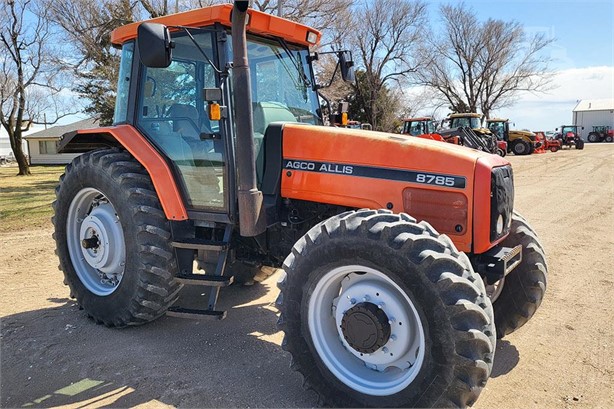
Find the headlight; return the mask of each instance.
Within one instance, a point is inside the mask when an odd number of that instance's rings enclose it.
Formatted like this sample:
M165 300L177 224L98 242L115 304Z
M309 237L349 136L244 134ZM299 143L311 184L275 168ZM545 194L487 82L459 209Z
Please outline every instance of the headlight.
M502 214L501 216L500 214L497 220L496 229L497 235L501 235L503 232L504 226L504 222Z
M490 220L490 241L493 242L509 232L509 224L512 217L514 197L513 172L511 166L507 165L508 166L496 167L491 170L491 197Z

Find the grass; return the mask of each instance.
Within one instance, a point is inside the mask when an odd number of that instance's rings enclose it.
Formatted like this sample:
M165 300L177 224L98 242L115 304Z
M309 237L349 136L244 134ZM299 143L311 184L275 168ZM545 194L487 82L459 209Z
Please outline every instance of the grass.
M64 172L64 166L31 166L32 176L16 176L18 169L14 166L0 168L0 233L51 227L50 219L52 215L51 204L55 198L54 190L59 180L59 176Z

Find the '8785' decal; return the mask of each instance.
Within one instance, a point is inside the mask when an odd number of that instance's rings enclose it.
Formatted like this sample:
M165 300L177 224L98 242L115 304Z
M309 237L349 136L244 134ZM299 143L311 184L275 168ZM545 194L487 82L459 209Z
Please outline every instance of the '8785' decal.
M416 182L419 183L429 184L441 186L456 187L456 178L452 176L445 176L428 174L422 173L418 173L416 176Z

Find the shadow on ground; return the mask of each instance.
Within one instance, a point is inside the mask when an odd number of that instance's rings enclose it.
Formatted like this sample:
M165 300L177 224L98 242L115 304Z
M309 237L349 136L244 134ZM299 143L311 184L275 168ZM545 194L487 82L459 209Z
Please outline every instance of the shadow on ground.
M144 326L118 330L105 328L94 323L72 301L57 298L49 301L62 305L57 307L21 313L2 318L1 338L2 376L0 382L1 407L95 406L132 407L140 405L151 407L169 405L187 407L307 407L315 405L315 396L301 388L300 377L289 369L289 358L278 345L281 339L276 328L276 316L268 302L249 303L264 296L275 280L267 280L266 284L249 287L229 287L221 299L223 305L234 305L225 321L194 321L165 317Z
M516 347L506 340L498 339L496 350L491 377L494 378L507 374L514 369L519 362L520 358L520 355Z

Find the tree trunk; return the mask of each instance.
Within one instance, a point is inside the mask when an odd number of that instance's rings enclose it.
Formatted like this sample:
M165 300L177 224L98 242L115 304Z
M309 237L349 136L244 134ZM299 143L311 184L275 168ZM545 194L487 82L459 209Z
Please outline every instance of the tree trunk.
M15 150L14 151L19 168L19 171L18 176L27 176L31 175L30 167L27 159L25 154L24 154L20 144L19 143L19 148Z
M19 170L18 176L27 176L31 175L30 167L26 156L23 151L22 138L20 129L12 129L5 127L9 135L10 144L16 160L18 164Z

